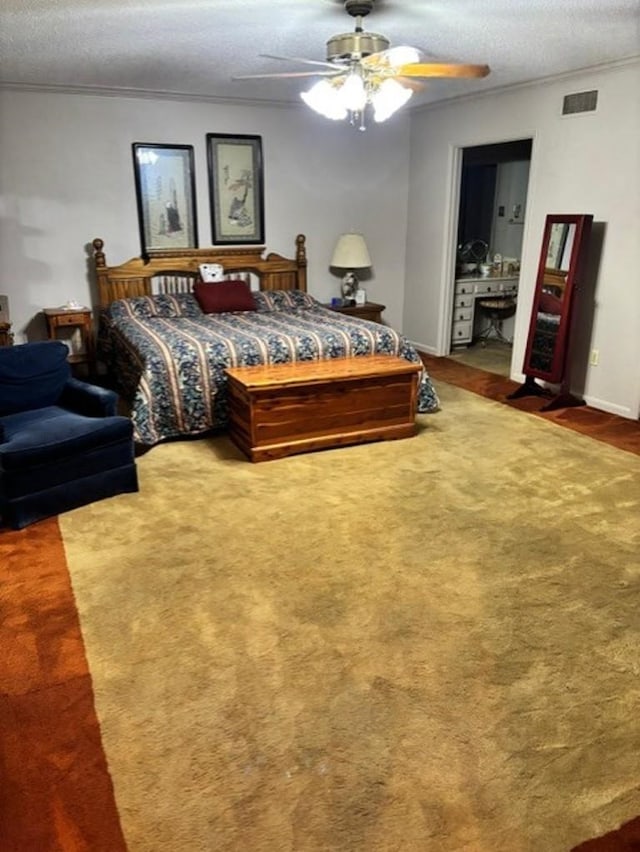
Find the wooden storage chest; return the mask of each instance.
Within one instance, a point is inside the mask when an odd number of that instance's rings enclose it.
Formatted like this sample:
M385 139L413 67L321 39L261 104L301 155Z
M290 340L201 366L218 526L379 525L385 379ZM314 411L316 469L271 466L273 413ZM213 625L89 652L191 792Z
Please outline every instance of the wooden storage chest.
M374 441L409 437L417 432L415 423L418 377L422 366L394 356L373 355L357 357L227 369L231 439L254 462L325 448Z

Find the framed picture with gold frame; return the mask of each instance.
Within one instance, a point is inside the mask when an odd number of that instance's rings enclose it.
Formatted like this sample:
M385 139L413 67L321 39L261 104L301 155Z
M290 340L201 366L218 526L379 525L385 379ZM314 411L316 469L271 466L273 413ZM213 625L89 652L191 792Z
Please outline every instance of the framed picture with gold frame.
M229 244L265 244L262 139L258 135L206 134L212 231L212 241L214 245Z

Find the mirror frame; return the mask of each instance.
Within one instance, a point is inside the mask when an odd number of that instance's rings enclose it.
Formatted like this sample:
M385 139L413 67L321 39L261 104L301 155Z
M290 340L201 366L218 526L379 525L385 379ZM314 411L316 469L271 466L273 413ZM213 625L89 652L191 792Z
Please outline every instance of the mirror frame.
M552 384L562 384L566 377L572 314L575 303L575 292L578 288L585 264L591 231L593 216L586 214L550 214L546 217L531 314L530 326L524 360L523 371L526 376L543 380ZM561 271L547 266L547 260L552 231L554 224L575 225L575 232L565 279L560 320L555 342L551 366L548 371L532 366L531 362L537 326L537 317L542 298L545 280Z

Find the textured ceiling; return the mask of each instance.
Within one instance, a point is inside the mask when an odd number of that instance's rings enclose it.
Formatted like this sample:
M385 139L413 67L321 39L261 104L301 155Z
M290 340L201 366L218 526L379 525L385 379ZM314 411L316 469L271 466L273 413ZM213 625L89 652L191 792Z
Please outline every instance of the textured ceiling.
M324 60L326 41L334 34L353 31L355 21L346 14L342 0L89 0L2 0L0 11L0 83L27 86L48 86L177 94L233 100L299 102L299 92L314 80L232 81L234 75L309 70L309 66L261 58L260 53ZM413 100L413 104L432 102L608 63L640 55L640 0L376 0L373 12L364 21L367 30L384 34L393 45L408 44L421 48L427 61L453 61L490 64L491 74L483 80L431 80Z

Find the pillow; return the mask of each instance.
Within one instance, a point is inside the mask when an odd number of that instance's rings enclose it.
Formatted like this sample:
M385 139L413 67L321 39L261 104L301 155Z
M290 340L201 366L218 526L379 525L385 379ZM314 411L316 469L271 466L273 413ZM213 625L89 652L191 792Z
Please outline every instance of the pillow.
M255 295L258 310L263 312L280 311L287 311L312 308L318 302L311 295L299 290L275 290L258 292Z
M192 293L179 293L177 294L159 294L148 296L133 297L114 301L107 309L107 315L112 318L130 318L143 319L156 317L169 318L184 316L188 317L199 316L202 312Z
M193 290L194 295L204 313L232 312L243 311L256 311L256 302L248 284L241 280L227 280L215 283L195 282Z
M545 313L559 315L562 313L562 299L559 298L549 293L543 291L540 296L539 306L539 310Z

